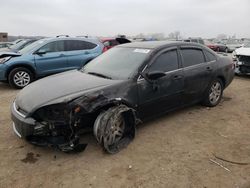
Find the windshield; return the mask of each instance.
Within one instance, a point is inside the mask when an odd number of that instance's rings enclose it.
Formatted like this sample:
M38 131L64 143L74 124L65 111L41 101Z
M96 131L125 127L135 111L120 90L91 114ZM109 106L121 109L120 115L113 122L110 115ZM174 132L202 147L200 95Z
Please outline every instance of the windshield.
M116 47L109 50L86 65L82 70L82 71L86 73L93 74L101 76L108 78L113 79L123 80L131 78L132 75L137 71L140 66L148 56L151 50L147 49L126 48L122 47Z
M14 50L18 50L22 49L23 46L26 46L24 45L30 41L24 40L20 41L20 42L9 47L9 48Z
M29 45L28 45L19 51L19 53L23 54L28 53L35 48L37 47L35 46L37 46L44 43L46 41L44 40L39 40L35 42Z
M250 41L246 42L244 44L245 49L246 48L250 48Z

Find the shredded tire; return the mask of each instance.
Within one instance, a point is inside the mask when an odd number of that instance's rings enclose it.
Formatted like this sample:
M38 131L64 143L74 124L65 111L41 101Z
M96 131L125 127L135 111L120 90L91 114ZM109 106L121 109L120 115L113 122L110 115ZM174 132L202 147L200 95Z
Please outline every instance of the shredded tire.
M124 105L121 105L113 107L110 108L106 111L100 113L95 122L94 127L94 133L96 138L98 142L104 149L107 153L113 154L118 152L122 149L124 148L134 139L135 135L135 128L136 120L134 110ZM117 123L119 124L121 121L122 128L117 128ZM115 134L111 132L113 132L117 131L118 138L116 138ZM113 137L110 140L111 134Z

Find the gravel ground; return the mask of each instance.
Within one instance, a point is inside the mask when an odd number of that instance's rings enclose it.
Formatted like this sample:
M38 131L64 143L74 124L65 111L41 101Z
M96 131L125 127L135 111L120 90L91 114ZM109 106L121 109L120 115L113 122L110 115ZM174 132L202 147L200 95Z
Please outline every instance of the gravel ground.
M235 164L217 159L215 156L231 161L243 163L250 163L250 77L236 77L233 82L225 91L221 104L214 108L207 108L198 105L180 110L150 121L139 126L135 140L125 149L118 154L110 155L104 153L91 134L85 137L89 144L84 152L77 154L67 154L47 148L33 146L18 138L12 131L9 106L18 91L10 88L7 84L0 84L0 124L1 128L0 135L0 187L95 187L176 187L187 188L191 187L208 188L223 187L227 188L250 187L250 164ZM212 160L218 163L216 165Z

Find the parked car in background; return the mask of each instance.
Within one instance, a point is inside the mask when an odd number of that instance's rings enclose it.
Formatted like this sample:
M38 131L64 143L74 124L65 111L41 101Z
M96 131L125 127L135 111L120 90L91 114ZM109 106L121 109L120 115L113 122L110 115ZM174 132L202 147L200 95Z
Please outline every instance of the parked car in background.
M36 39L27 39L23 40L16 44L9 46L6 48L4 48L0 49L0 54L4 52L17 52L25 47L30 44L36 41Z
M220 56L208 48L202 45L191 43L158 41L160 42L138 42L125 44L115 47L93 60L82 69L65 72L36 81L20 92L13 103L11 109L14 131L20 137L26 139L33 144L56 147L65 152L86 148L79 144L80 133L85 129L92 128L95 136L100 145L109 153L116 153L130 143L135 135L136 123L157 115L182 107L202 102L206 106L213 107L219 104L223 94L223 90L230 84L234 76L232 59L227 56Z
M204 40L205 45L214 51L219 52L224 52L228 53L228 49L226 45L218 43L216 43L206 40Z
M12 41L12 44L16 44L22 41L23 40L25 39L17 39L14 41Z
M0 49L5 48L7 48L11 46L12 45L14 45L10 42L0 42Z
M187 39L182 40L185 42L192 42L202 44L204 45L205 43L203 39L201 38L191 38L191 37Z
M246 43L241 47L237 49L232 53L233 59L235 63L235 72L237 75L250 74L250 41Z
M227 46L228 50L228 52L232 52L238 48L239 48L243 45L236 40L228 40L225 45Z
M131 41L125 38L102 38L99 40L103 43L104 47L103 52L104 52L112 48L113 47L121 44L130 43Z
M98 40L94 40L83 38L58 37L54 38L41 39L29 45L21 50L17 53L13 52L8 52L0 54L0 81L8 81L10 85L16 88L22 88L26 86L35 79L49 75L65 71L75 69L79 69L87 63L96 57L101 54L104 47Z

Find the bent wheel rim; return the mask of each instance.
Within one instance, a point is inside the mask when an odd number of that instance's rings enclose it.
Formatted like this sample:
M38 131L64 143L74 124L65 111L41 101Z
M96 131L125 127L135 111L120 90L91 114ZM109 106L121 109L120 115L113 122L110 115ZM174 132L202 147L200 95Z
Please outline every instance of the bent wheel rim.
M27 86L30 82L31 78L30 80L30 76L27 72L23 71L18 71L14 76L13 80L16 85L20 87L22 87Z
M219 82L216 82L212 85L209 96L209 100L211 104L216 104L219 100L220 99L222 90L221 85Z
M115 122L114 120L111 126L110 124L109 130L108 130L106 135L105 136L106 144L108 145L112 145L117 143L123 136L125 128L125 123L122 115L120 113L119 115L115 120Z

